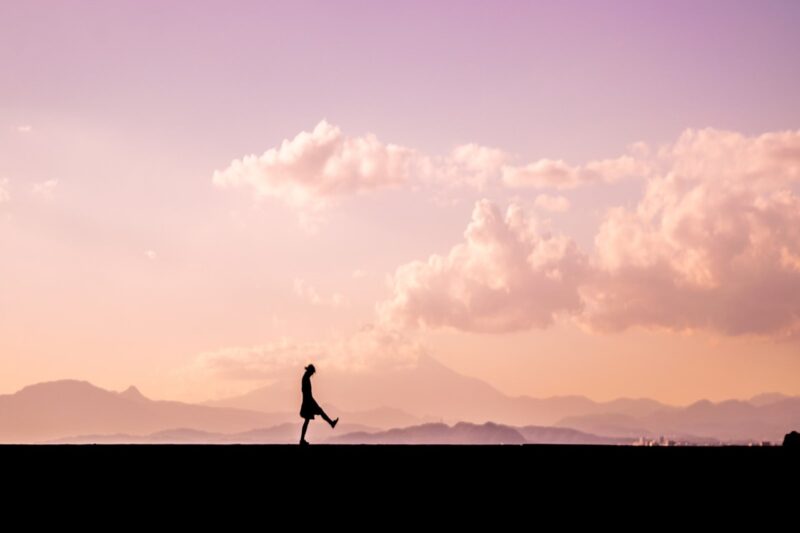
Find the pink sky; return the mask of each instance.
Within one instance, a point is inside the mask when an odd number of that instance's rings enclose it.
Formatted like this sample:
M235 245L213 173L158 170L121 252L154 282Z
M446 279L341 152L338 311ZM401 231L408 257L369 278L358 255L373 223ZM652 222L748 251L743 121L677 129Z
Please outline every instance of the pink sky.
M150 397L201 400L252 388L269 375L246 376L246 368L281 369L316 357L351 368L393 364L405 354L364 337L364 326L414 344L461 373L484 379L507 393L536 396L583 394L598 400L641 395L672 403L751 396L766 391L800 394L800 64L799 5L795 2L325 2L29 2L0 4L0 394L37 381L73 377L118 390L135 383ZM244 372L220 374L209 361L232 352Z

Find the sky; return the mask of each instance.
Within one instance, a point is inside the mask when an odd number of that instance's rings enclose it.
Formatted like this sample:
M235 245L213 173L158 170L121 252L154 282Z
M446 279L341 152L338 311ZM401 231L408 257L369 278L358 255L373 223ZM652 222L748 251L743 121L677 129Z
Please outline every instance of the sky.
M424 352L464 374L485 380L508 394L541 397L579 393L596 400L644 396L675 404L746 397L769 391L800 395L800 36L800 3L789 1L329 2L33 1L0 3L0 394L46 379L79 378L113 390L134 384L151 397L200 401L254 388L275 373L313 360L344 369L386 371Z

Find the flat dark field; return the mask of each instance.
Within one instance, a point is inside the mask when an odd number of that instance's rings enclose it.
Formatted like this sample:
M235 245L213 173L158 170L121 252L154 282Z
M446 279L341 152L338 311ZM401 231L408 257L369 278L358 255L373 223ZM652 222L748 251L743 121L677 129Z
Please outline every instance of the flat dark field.
M248 524L261 521L313 519L327 524L338 512L345 523L385 524L379 530L394 530L391 522L424 523L453 529L456 523L474 527L478 519L497 531L503 519L509 527L542 517L555 517L563 524L585 523L630 524L641 512L662 524L667 519L677 526L703 515L709 527L724 517L735 523L742 512L757 517L794 513L800 454L797 450L779 447L651 447L552 445L455 446L451 445L318 445L303 448L293 445L0 445L0 481L7 495L11 493L22 506L47 500L49 509L65 509L81 521L91 507L116 516L159 521L203 523L211 517L224 523L230 520Z
M303 448L293 445L0 445L0 457L5 473L28 474L64 480L75 477L107 480L113 477L133 479L149 478L191 485L192 480L216 480L230 484L249 479L267 480L290 484L311 482L315 479L382 484L412 483L421 485L458 484L464 482L573 484L583 480L611 480L634 483L681 483L700 482L714 484L751 479L764 481L796 474L800 461L800 451L781 447L657 447L549 445L334 445L318 444Z

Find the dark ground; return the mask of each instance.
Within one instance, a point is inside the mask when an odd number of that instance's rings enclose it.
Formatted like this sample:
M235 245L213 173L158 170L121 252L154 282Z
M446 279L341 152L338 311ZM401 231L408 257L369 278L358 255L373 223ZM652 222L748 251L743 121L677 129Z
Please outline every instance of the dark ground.
M652 447L569 445L475 445L463 446L441 445L330 445L320 444L302 448L294 445L64 445L0 446L0 456L6 468L19 472L57 473L61 475L78 474L103 479L108 475L181 479L212 478L233 482L244 477L271 477L291 483L303 479L303 473L313 476L358 478L378 483L400 480L437 483L448 480L475 479L486 481L503 481L512 478L548 480L555 483L567 475L600 477L605 476L621 477L633 482L656 479L678 482L710 476L708 482L747 475L767 478L799 464L800 452L780 447Z
M613 509L619 506L625 518L633 501L660 508L683 500L682 509L704 510L722 495L746 496L750 512L757 497L789 495L796 501L800 452L779 447L653 447L548 445L464 446L402 446L314 445L305 448L285 445L48 445L42 446L0 446L3 486L13 486L18 495L110 501L113 506L149 500L163 511L175 510L172 504L187 498L194 503L189 515L224 507L249 512L269 504L270 513L285 510L283 506L352 508L351 513L371 512L377 509L425 509L425 513L452 513L462 519L470 513L499 508L557 513L564 519L573 518L562 509ZM726 517L733 511L728 500Z

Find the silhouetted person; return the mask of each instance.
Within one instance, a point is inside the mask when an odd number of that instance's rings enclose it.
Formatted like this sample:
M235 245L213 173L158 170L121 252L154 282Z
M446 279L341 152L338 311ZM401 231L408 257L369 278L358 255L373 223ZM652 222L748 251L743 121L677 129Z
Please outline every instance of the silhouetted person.
M310 378L317 371L312 363L304 368L306 369L302 378L302 404L300 412L300 416L305 419L302 428L300 445L306 445L310 444L305 440L306 433L310 420L315 418L315 415L319 415L334 428L338 422L339 418L332 420L330 418L313 398Z

